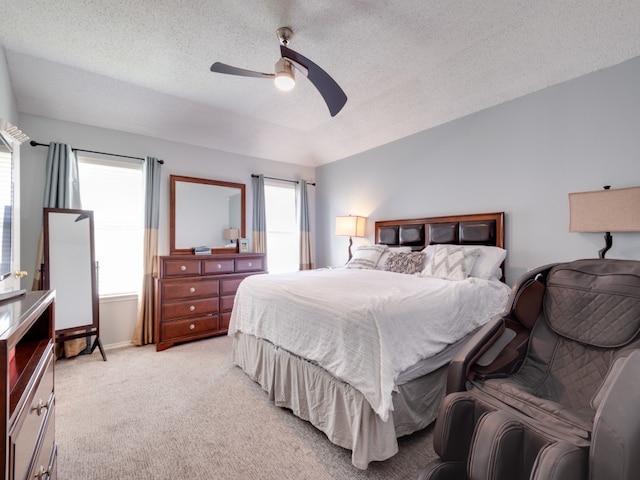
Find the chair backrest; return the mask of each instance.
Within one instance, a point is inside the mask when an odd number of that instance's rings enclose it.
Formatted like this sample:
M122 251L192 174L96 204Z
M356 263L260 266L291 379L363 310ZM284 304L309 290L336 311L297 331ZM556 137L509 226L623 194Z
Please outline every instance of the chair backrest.
M606 376L615 358L622 350L638 347L640 328L640 261L589 259L559 264L552 268L547 277L543 305L543 322L538 321L532 333L527 357L518 377L530 376L529 383L537 396L552 400L573 409L587 409L594 395Z

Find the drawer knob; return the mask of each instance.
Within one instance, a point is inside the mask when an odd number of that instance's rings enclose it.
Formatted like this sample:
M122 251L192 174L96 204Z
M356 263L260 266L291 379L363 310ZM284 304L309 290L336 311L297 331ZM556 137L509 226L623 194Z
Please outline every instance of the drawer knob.
M195 329L195 325L194 324L190 324L190 327L189 325L190 330L194 330Z
M222 266L219 262L216 267L217 269L221 269L222 267Z
M186 271L187 269L188 268L184 265L183 264L180 268L181 271Z
M41 399L39 399L37 404L36 406L31 408L31 411L36 411L38 416L42 415L42 411L47 409L48 408L48 404L47 404Z
M189 290L190 293L194 293L196 289L194 288L196 287L191 287Z
M248 264L248 267L252 267L252 262L248 262L247 266Z
M195 306L193 305L192 304L189 308L189 309L191 312L195 311Z

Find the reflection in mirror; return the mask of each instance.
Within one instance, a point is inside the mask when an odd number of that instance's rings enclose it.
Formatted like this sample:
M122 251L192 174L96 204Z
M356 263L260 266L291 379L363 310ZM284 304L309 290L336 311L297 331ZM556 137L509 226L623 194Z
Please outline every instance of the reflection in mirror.
M237 247L236 242L228 239L228 229L238 229L240 238L245 236L245 184L240 184L199 178L170 175L170 186L170 250L171 254L182 253L192 253L193 247L202 246L211 248L214 253L235 252Z
M43 221L44 251L43 288L56 290L55 323L56 343L76 338L96 336L90 352L92 353L97 345L105 362L106 356L99 336L99 302L97 280L97 264L95 260L93 210L45 208Z
M13 193L12 170L12 153L8 143L1 134L0 137L0 215L1 219L0 228L0 281L11 274L12 264L12 235Z

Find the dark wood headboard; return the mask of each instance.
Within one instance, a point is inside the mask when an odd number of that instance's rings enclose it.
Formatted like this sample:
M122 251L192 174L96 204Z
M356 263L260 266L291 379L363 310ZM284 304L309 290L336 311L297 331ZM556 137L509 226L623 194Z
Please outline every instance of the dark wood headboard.
M381 221L375 222L375 243L393 246L409 246L414 250L420 250L431 244L489 245L505 248L504 229L504 212L472 214L397 220Z

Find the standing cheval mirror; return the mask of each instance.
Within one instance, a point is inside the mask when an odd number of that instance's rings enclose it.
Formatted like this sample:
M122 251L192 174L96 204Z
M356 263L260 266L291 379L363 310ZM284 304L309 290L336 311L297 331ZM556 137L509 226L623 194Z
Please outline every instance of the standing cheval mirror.
M93 212L88 210L45 208L43 221L44 229L44 261L42 273L44 289L56 289L55 330L56 343L78 338L95 336L95 340L91 348L91 354L98 345L104 361L106 358L99 335L99 299L97 281L97 267L94 250L94 227Z

